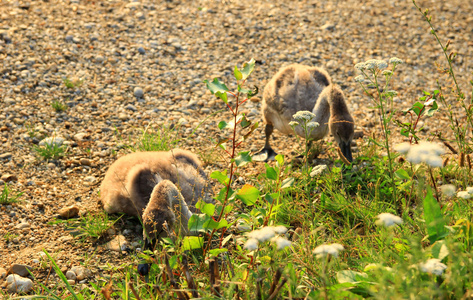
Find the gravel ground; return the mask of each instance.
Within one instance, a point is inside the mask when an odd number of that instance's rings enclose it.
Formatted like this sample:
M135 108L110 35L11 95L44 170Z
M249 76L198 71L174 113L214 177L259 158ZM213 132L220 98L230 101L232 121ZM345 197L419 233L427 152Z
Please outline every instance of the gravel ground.
M395 56L404 60L393 81L393 88L400 93L395 99L396 109L408 109L425 90L434 90L438 78L444 85L446 77L437 70L436 62L445 67L444 57L420 14L409 1L319 1L136 1L44 0L40 1L1 1L0 6L0 173L3 181L9 181L13 190L24 192L21 203L0 206L0 268L9 269L12 264L26 264L35 268L33 273L44 276L37 267L42 248L54 253L59 266L66 271L93 256L89 264L93 276L98 276L106 262L115 265L129 261L125 255L89 244L79 244L60 226L52 224L61 208L76 204L82 215L99 210L97 193L101 179L110 164L119 156L128 152L122 148L144 128L181 123L181 135L186 138L203 119L210 117L182 147L200 153L209 170L225 166L213 152L210 139L221 135L215 124L229 115L210 116L225 107L206 90L203 80L218 77L234 89L233 66L254 57L258 64L248 84L262 89L271 76L281 67L293 63L324 66L345 92L359 132L365 137L375 133L377 118L369 100L353 80L356 75L354 64L373 58L386 59ZM473 69L473 2L460 0L440 1L418 1L422 7L430 8L441 39L451 39L451 50L459 52L454 65L460 85L467 94L471 93L469 82ZM63 159L46 161L40 159L31 148L46 137L61 137L68 151ZM140 228L136 222L123 218L109 235L123 234L131 246L138 245ZM275 132L273 146L283 154L293 155L301 144ZM450 135L445 114L438 114L427 122L423 137L439 131ZM261 122L259 97L243 106L247 116ZM248 149L257 150L264 144L262 129L248 140ZM57 113L50 104L55 101L67 104L67 110ZM325 148L325 158L335 157L332 146ZM252 166L244 171L253 175L259 166ZM73 84L72 88L66 87L65 78ZM358 146L364 142L361 138L355 141Z

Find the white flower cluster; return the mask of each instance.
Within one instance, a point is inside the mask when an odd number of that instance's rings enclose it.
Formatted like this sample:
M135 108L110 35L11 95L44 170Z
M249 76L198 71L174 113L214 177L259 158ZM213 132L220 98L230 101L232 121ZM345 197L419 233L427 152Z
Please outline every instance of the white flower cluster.
M411 145L408 143L402 143L395 146L394 149L399 152L407 155L406 159L411 163L418 164L423 162L433 167L442 167L443 163L442 159L440 155L445 154L445 149L437 143L427 142L421 142L416 145Z
M244 248L251 251L256 250L258 247L259 242L264 242L270 240L276 244L278 250L281 250L291 245L291 242L283 237L277 236L275 234L283 234L287 232L287 228L283 226L269 226L247 233L247 237L249 238L245 244Z
M290 123L289 121L289 126L294 127L295 127L299 125L299 123L295 121L291 121Z
M344 250L344 248L341 244L335 243L331 244L324 244L317 247L313 250L313 254L315 254L317 258L320 258L325 257L328 255L335 256L333 257L338 257L339 253Z
M433 274L438 276L442 275L444 271L447 267L445 264L441 263L441 259L430 259L425 262L420 264L419 263L420 270L425 273Z
M387 76L389 76L393 74L393 72L389 70L385 70L380 74Z
M468 187L467 186L466 191L460 191L457 193L457 197L465 199L470 199L473 195L473 187Z
M383 69L387 68L388 64L385 61L376 59L371 59L363 63L359 63L355 65L355 68L361 71L369 70L374 71Z
M382 213L377 216L378 220L376 222L377 225L382 225L386 227L390 227L397 224L402 224L403 222L403 220L399 217L390 213Z
M355 82L362 83L366 80L366 77L364 75L360 75L354 78Z
M314 130L318 127L319 127L320 124L318 122L310 121L312 122L308 122L306 125L307 131L310 132Z
M447 184L440 186L440 189L442 193L443 194L447 197L450 197L454 195L456 190L456 187L454 185L450 184Z
M293 115L293 118L299 123L305 123L311 121L314 117L315 119L315 114L309 111L298 111L297 113Z
M401 64L405 63L404 62L403 60L396 57L392 57L391 59L390 57L389 63L396 65Z

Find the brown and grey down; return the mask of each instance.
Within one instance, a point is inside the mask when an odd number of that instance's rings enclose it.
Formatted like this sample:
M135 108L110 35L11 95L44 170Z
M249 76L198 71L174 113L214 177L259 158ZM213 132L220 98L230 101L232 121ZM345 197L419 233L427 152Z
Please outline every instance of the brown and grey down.
M105 210L109 213L123 213L139 217L144 222L144 234L150 234L150 238L153 239L164 233L162 227L165 221L171 228L178 220L181 224L182 233L187 234L187 222L192 214L189 210L195 210L195 204L199 199L207 197L210 189L207 185L207 178L196 155L188 151L177 149L166 152L137 152L121 157L111 165L105 176L101 186L100 199Z
M282 68L268 83L265 87L263 94L262 114L266 125L265 129L266 143L262 151L254 156L253 160L268 160L276 155L269 143L270 137L274 129L286 134L290 134L294 132L300 136L305 137L305 132L300 126L296 126L294 130L289 124L293 120L293 115L300 111L310 111L316 116L312 121L320 124L309 135L309 140L319 140L324 138L328 133L330 129L345 156L351 161L352 159L350 145L354 132L354 122L346 104L345 98L339 87L335 86L327 72L321 68L295 64Z

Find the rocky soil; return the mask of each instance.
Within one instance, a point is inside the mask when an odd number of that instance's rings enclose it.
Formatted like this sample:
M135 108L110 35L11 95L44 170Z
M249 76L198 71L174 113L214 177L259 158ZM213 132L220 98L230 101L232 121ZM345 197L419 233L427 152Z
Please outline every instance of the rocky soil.
M267 81L281 66L298 63L325 67L345 92L359 132L365 137L376 134L377 115L367 97L353 79L357 74L353 65L371 58L386 59L395 56L404 60L393 81L393 87L399 94L395 99L396 109L408 109L425 90L432 91L438 78L447 91L446 75L438 71L446 67L445 60L428 27L410 1L373 0L319 1L312 0L290 1L140 1L44 0L40 1L1 1L0 7L0 184L7 182L14 192L23 192L20 203L0 206L0 286L7 289L6 269L21 276L27 267L40 279L47 276L41 267L43 249L48 250L72 283L85 284L106 273L105 264L132 263L124 253L106 248L103 243L111 239L125 239L130 247L139 247L141 229L136 220L122 218L116 224L102 244L80 243L61 226L54 223L60 210L70 206L81 216L98 211L98 187L107 167L119 156L129 152L125 145L132 145L145 127L152 131L162 125L181 124L180 135L186 138L205 119L192 137L180 143L181 147L198 152L209 170L226 166L212 145L222 134L215 125L229 114L212 114L226 107L207 92L202 80L217 77L234 89L233 67L255 57L257 66L247 85L262 89ZM471 88L468 82L473 76L473 2L460 0L444 1L417 1L422 7L429 8L443 42L451 40L451 50L459 52L454 65L458 81L470 101ZM43 160L32 148L48 136L68 147L63 159ZM275 132L273 144L280 153L291 156L301 147L299 142ZM425 138L438 131L449 136L448 120L443 112L426 121ZM262 122L259 112L261 101L258 97L245 104L244 110L251 119ZM248 140L247 149L256 150L264 144L262 129ZM322 157L329 159L337 156L328 136ZM54 101L67 105L66 111L56 112L52 106ZM260 166L254 165L244 170L242 176L255 173ZM356 157L356 147L364 144L361 137L354 147ZM87 265L86 271L76 269L82 264Z

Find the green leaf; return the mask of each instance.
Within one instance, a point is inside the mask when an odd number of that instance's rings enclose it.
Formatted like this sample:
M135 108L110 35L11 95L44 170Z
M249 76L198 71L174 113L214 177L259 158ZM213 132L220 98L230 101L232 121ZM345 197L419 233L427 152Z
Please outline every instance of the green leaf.
M236 79L237 80L241 80L243 76L241 72L239 71L237 66L235 65L234 71L234 75Z
M218 194L215 198L217 200L222 203L225 201L225 197L227 193L227 188L226 186L220 190ZM228 193L228 199L232 199L234 196L235 193L231 188Z
M430 108L429 109L426 113L426 115L430 117L434 115L433 114L438 110L438 105L436 101L433 101L432 103L432 107Z
M185 236L182 242L182 250L187 250L198 249L202 248L203 242L204 241L203 237L191 236Z
M259 124L257 121L256 123L254 123L249 132L244 135L243 136L243 140L246 140L254 131L254 130L258 128Z
M206 230L204 227L205 222L206 222L211 218L205 214L193 214L189 220L188 223L188 229L195 232L206 231Z
M228 185L229 179L227 176L227 170L226 170L222 172L218 171L215 171L211 173L210 177L213 179L215 179L220 183L224 185Z
M209 216L213 216L215 211L215 205L211 203L206 203L201 207L201 211L207 215Z
M253 58L248 62L243 64L243 68L241 71L242 75L242 79L245 80L246 80L253 71L255 66L255 61Z
M432 244L439 240L441 240L448 234L448 230L445 227L446 223L443 217L440 206L436 199L433 196L432 191L429 187L427 190L427 194L423 201L424 211L424 215L425 223L427 227L428 239Z
M259 190L252 186L248 184L245 184L237 193L236 198L240 199L242 202L249 206L254 205L258 199L260 195L260 194Z
M240 167L245 165L250 162L252 162L252 159L249 153L249 151L243 151L245 152L240 152L235 158L234 160L237 166Z
M229 227L227 226L229 225L227 221L228 220L222 219L218 222L211 218L209 220L204 223L204 228L210 229L214 229L216 230L225 227Z
M414 103L410 110L414 111L414 112L418 117L421 114L424 108L424 105L422 103L418 102Z
M406 180L409 180L410 178L409 174L407 173L408 172L402 169L400 169L396 171L395 174L398 178Z
M277 180L278 177L277 174L276 170L272 167L271 167L266 163L265 162L266 173L266 177L269 179L273 180Z
M231 212L233 208L233 205L229 204L225 206L224 210L224 214L227 214Z
M240 124L242 128L245 128L251 125L251 121L248 120L244 114L242 115L242 119L240 123Z
M228 127L226 126L228 125L225 121L221 121L220 123L219 121L218 127L221 131L222 130Z
M279 167L283 166L284 162L284 156L280 154L276 155L275 159L276 159L278 166Z
M218 79L219 78L213 78L215 79L211 82L207 81L209 80L204 80L205 84L206 82L207 87L211 92L212 94L216 94L217 92L222 93L229 91L229 90L225 84L220 82Z
M445 246L445 241L437 241L433 246L432 244L432 249L431 249L433 257L438 259L442 260L450 254L448 249L446 245Z
M212 249L208 251L210 257L216 257L220 254L228 251L228 249L224 248L220 249Z
M227 104L228 102L227 94L224 92L219 92L219 91L214 94L222 100Z
M294 178L292 177L290 177L283 180L281 187L281 189L283 189L293 186L294 182Z
M357 272L349 270L343 270L338 272L337 273L337 279L339 283L356 283L364 281L369 277L366 273Z
M409 130L406 128L401 128L401 132L400 130L401 135L408 137L409 137Z

